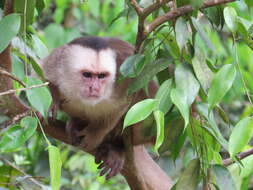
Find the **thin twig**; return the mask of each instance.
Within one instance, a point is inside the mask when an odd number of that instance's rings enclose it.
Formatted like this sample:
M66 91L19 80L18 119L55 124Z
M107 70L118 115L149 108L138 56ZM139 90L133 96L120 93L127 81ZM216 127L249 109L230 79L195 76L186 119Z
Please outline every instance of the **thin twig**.
M16 81L22 85L24 87L26 87L26 84L22 81L16 77L12 74L8 72L4 69L0 67L0 74L4 75Z
M253 155L253 148L250 149L244 152L242 152L237 156L240 160L247 157L251 155ZM229 158L224 160L223 159L223 164L224 166L228 166L234 163L236 161L231 158Z
M44 86L48 86L49 84L49 82L47 82L42 84L36 85L34 85L26 88L14 89L9 90L5 92L0 93L0 96L12 94L20 91L31 90L29 89L44 87Z
M6 121L3 125L3 128L7 128L5 127L10 126L16 123L22 119L23 118L31 114L32 112L32 110L28 110L23 113L19 114L15 116L10 120Z

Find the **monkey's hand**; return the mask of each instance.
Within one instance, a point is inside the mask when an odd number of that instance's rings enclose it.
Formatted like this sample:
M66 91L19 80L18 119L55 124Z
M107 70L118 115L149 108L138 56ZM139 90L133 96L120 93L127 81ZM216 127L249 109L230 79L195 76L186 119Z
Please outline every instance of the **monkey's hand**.
M94 130L92 127L94 126L89 126L89 125L77 133L77 138L81 138L80 144L79 146L83 148L85 149L83 150L90 151L95 150L102 142L104 138L104 134L102 130Z
M106 175L106 178L107 180L116 175L122 170L124 164L125 158L124 148L120 147L116 147L115 145L110 144L106 144L101 146L96 150L95 156L95 160L96 164L100 164L97 169L101 169L100 176Z

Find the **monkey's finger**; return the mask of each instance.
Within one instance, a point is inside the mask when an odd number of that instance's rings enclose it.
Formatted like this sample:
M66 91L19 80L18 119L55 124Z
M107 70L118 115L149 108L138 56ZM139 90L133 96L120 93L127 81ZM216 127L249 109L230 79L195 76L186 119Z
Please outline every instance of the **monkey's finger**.
M107 180L119 173L119 163L116 163L114 167L113 168L112 167L110 171L106 176L106 178Z
M100 169L105 168L103 167L107 167L106 166L105 162L103 162L96 168Z
M105 167L105 169L104 167L100 173L100 176L102 176L106 174L110 169L109 167Z

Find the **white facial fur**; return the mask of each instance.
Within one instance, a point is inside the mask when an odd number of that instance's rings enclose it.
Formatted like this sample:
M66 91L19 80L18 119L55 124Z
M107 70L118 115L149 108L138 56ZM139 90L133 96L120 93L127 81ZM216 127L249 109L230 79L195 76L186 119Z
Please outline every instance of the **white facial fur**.
M110 49L101 50L98 52L92 49L77 45L69 45L69 54L59 70L61 72L59 76L63 76L59 85L59 87L61 94L64 94L65 98L70 101L83 103L85 105L94 106L104 100L110 99L113 89L113 85L115 80L116 72L116 55L114 51ZM82 70L88 70L91 72L106 72L111 73L106 81L106 82L101 89L103 94L99 98L95 99L89 99L85 98L84 94L84 84L82 78L82 73L81 75Z

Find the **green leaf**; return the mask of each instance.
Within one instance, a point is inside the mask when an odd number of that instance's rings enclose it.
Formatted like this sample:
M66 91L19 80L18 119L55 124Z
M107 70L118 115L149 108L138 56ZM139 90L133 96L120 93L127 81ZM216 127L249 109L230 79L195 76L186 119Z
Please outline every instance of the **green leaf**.
M99 16L100 8L100 2L98 1L87 1L87 3L89 7L90 12L91 12L94 17L98 17Z
M129 88L128 91L131 94L138 91L139 90L147 85L149 81L151 81L156 74L166 69L170 63L168 60L164 59L159 59L146 65L145 67L139 76L131 83Z
M44 30L45 39L47 39L46 44L49 49L52 49L60 46L67 42L65 40L65 32L63 28L60 24L54 23L52 23L48 25Z
M22 32L27 29L28 25L32 24L34 20L34 13L36 2L36 0L15 0L14 3L14 9L16 13L20 13L21 15L21 29L20 31ZM25 18L24 20L24 16L25 14Z
M237 29L237 14L234 8L232 7L226 7L223 12L224 16L225 22L227 25L229 29L232 33L235 33Z
M24 80L25 76L25 72L24 65L20 59L15 55L13 53L12 58L12 72L15 76L21 80Z
M169 79L165 81L164 81L160 87L159 88L155 96L156 97L154 98L159 100L159 104L158 109L162 111L165 115L168 112L172 105L172 100L171 102L170 94L172 87L172 81L173 80Z
M211 81L213 77L213 73L212 72L209 68L206 63L206 59L205 54L200 51L201 50L196 49L195 51L195 55L192 61L193 68L197 78L201 85L204 91L207 93L207 91L210 86Z
M109 25L109 27L116 21L122 17L126 17L128 14L130 10L129 8L126 8L119 13L118 14L111 22Z
M191 160L191 161L183 172L175 186L176 186L175 190L196 190L197 188L198 183L200 175L200 161L197 159L193 159L195 160ZM174 189L174 186L173 187Z
M222 6L216 6L214 7L210 7L206 9L204 9L205 16L207 16L207 18L211 21L212 25L214 23L217 27L221 25L221 29L222 28L224 23L223 12Z
M60 190L61 169L62 165L61 156L60 152L58 148L52 145L50 145L49 147L48 145L49 159L50 170L51 184L52 190Z
M42 114L43 117L46 117L47 113L48 110L52 102L52 98L50 93L47 87L38 87L40 88L35 88L28 90L26 90L26 94L29 102L32 106L33 107ZM27 82L28 86L37 85L42 84L42 80L41 82L40 80L35 78L29 77Z
M6 131L4 133L1 139L0 144L0 150L3 152L8 152L13 151L19 148L35 133L37 125L37 120L34 118L29 116L22 119L20 125L17 125L13 126Z
M225 95L232 86L233 83L236 76L236 71L234 65L230 64L226 65L224 65L215 75L211 83L210 88L208 92L208 97L209 111L214 108L216 104L220 102Z
M190 65L186 64L181 64L179 65L178 65L175 71L175 78L176 88L181 90L183 92L183 96L186 96L187 101L187 105L189 106L193 103L195 99L198 94L200 85L199 84L195 77L191 68Z
M208 36L207 36L206 32L203 27L198 21L198 20L193 17L191 17L192 23L194 27L197 31L203 41L204 41L208 48L210 48L214 53L216 50L214 46L211 41L210 41Z
M37 126L38 123L36 118L30 116L26 116L28 117L23 118L20 123L21 127L25 128L24 129L24 134L23 134L27 139L29 138L35 133Z
M186 127L189 123L189 106L187 104L187 97L185 96L183 96L183 91L179 89L172 89L171 92L171 99L172 101L176 106L179 110L184 119L185 122L184 127Z
M32 67L38 76L43 80L44 80L44 74L42 69L38 63L37 63L32 59L31 58L30 62L32 66Z
M232 132L229 139L229 152L231 156L232 157L233 157L238 153L242 151L244 147L248 144L253 135L253 117L246 117L237 123Z
M144 100L139 102L132 106L127 113L125 117L124 122L123 129L124 129L129 126L133 124L137 123L145 119L156 109L157 109L158 103L159 103L158 100L152 99L146 99Z
M43 42L35 35L31 35L32 37L33 42L32 45L33 43L33 48L36 53L37 56L41 59L42 59L49 55L48 49L47 48Z
M39 13L40 14L45 7L45 3L44 0L36 0L36 8Z
M189 108L190 106L194 101L199 91L200 86L198 82L192 72L192 70L190 66L186 64L182 64L178 65L175 71L175 78L176 88L171 90L171 98L172 102L176 105L183 117L185 121L185 127L188 125L189 121Z
M8 46L13 37L15 37L18 33L20 26L21 19L19 15L17 14L10 14L10 15L3 17L4 18L0 20L0 29L1 33L0 38L0 53Z
M251 0L244 0L247 5L249 8L253 6L253 1Z
M23 130L21 126L17 125L11 127L6 131L5 131L1 139L0 144L0 148L1 152L10 152L15 150L22 146L24 143L25 142L23 136Z
M239 34L243 37L244 40L248 40L249 35L248 32L247 28L246 27L242 21L238 19L237 25Z
M226 167L219 165L214 165L212 168L213 172L214 171L216 178L216 183L220 190L228 189L231 190L236 190L236 186L234 181L229 171Z
M121 74L125 77L136 77L141 72L145 65L145 59L144 55L138 54L134 54L136 55L129 56L122 64L120 68L120 70Z
M154 115L156 123L157 128L157 132L156 141L154 148L157 153L159 148L162 144L164 139L164 113L159 110L155 110L157 111L154 111Z
M228 144L227 140L223 137L221 132L216 123L216 121L214 117L213 111L212 111L208 113L208 108L207 104L201 103L197 103L199 104L196 104L197 109L199 114L200 114L205 117L205 118L208 122L208 127L204 126L202 127L205 127L215 138L223 147L226 150L228 150Z
M187 43L187 42L191 37L191 35L189 31L188 32L188 28L187 23L185 19L181 17L179 17L176 22L175 28L176 38L177 43L181 51L183 48Z

